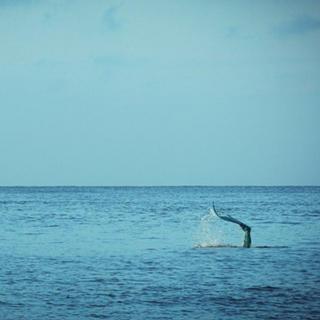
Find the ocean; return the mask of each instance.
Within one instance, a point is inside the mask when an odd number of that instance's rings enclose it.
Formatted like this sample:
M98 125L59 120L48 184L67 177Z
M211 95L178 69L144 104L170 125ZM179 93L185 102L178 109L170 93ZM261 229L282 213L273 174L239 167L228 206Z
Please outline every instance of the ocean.
M177 319L320 319L320 187L0 187L0 320L35 319ZM229 214L252 227L252 248L242 248L244 233L238 225L221 220L210 209L213 200L220 214Z

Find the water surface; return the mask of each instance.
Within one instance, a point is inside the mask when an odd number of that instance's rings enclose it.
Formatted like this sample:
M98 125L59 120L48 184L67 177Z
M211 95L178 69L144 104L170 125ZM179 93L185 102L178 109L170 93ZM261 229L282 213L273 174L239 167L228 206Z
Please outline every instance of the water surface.
M0 187L0 319L175 319L320 319L320 256L319 245L320 187L42 187ZM253 248L248 249L242 248L243 233L239 227L211 216L208 209L213 199L221 212L235 216L252 227Z

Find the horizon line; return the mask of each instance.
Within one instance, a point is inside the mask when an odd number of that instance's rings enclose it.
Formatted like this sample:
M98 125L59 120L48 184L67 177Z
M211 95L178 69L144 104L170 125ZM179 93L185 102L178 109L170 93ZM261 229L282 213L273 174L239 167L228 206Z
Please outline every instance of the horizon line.
M199 184L191 185L193 184L187 185L183 184L179 185L180 184L174 185L75 185L70 184L66 185L0 185L0 188L43 188L47 187L52 188L67 187L80 188L84 187L101 188L146 188L158 187L156 188L175 187L320 187L320 185L313 184L301 185L290 184L268 185L257 184L247 185L242 184L240 185L217 185Z

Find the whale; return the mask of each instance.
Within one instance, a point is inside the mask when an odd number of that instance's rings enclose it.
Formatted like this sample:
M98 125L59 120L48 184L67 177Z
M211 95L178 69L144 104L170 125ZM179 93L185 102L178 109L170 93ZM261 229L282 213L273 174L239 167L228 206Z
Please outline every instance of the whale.
M222 215L219 213L217 211L215 207L214 202L212 202L212 205L214 213L221 219L232 223L238 224L244 232L245 233L243 245L244 248L250 248L251 246L251 227L237 219L229 215Z

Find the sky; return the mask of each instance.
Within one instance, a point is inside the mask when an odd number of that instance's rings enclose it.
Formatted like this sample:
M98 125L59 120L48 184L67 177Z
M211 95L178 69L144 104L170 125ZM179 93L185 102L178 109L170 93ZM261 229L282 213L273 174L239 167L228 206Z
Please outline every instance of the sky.
M148 0L90 0L0 0L0 185L95 185L288 185L320 185L320 1L280 1Z

